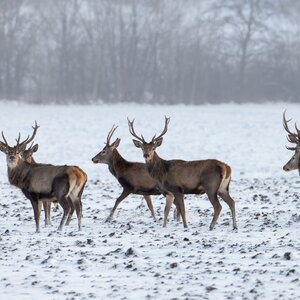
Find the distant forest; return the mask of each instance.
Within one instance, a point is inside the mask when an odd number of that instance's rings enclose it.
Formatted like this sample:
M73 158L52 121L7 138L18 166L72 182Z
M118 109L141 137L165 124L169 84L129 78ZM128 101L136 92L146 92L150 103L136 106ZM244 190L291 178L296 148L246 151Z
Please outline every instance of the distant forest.
M25 101L37 103L87 103L102 102L109 103L122 102L184 104L217 103L231 101L239 102L284 101L300 101L300 1L294 0L111 0L0 0L0 99Z

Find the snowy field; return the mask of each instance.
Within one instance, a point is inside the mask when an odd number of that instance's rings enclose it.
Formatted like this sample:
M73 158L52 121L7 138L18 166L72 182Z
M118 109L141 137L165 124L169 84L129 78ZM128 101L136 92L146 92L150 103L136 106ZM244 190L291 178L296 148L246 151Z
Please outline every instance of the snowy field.
M61 217L61 210L52 213L52 227L43 226L43 211L41 233L36 235L32 207L19 190L10 186L7 179L5 155L0 152L0 250L0 299L229 299L300 299L300 198L300 179L297 172L285 173L281 167L292 157L292 152L285 149L287 143L282 125L282 111L287 108L287 116L300 120L300 105L294 104L237 105L177 106L108 105L94 106L35 106L0 103L0 128L13 145L20 130L23 137L30 133L35 119L40 125L36 140L40 147L35 157L37 161L46 163L78 165L87 172L89 179L83 195L83 231L78 233L76 217L62 233L56 231ZM94 165L90 159L102 149L108 132L114 123L119 126L113 138L121 137L120 152L127 160L142 161L142 152L133 145L128 130L126 117L135 118L136 133L142 133L148 139L162 130L164 123L164 114L171 117L169 129L157 154L164 158L200 159L216 158L229 164L233 171L231 194L236 201L238 232L233 231L228 206L222 201L223 209L218 223L213 231L208 230L213 210L206 196L186 196L188 229L184 229L181 223L174 221L171 213L168 228L161 228L165 199L159 195L152 198L159 221L155 223L140 196L129 196L120 206L112 223L104 222L121 190L117 181L109 172L106 165Z

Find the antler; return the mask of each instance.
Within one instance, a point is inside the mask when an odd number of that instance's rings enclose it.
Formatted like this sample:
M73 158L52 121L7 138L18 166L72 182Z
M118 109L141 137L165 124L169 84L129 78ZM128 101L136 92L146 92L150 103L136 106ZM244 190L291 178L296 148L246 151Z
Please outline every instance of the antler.
M297 127L296 122L295 124L295 128L297 132L297 134L290 131L289 127L288 126L288 122L289 122L293 119L286 120L286 116L285 115L286 111L284 111L283 118L283 126L287 133L288 133L287 140L291 143L297 144L297 146L295 147L285 147L289 150L295 150L298 145L300 145L300 131Z
M8 147L9 147L8 143L4 135L3 130L2 132L2 137L4 141L4 144L1 140L0 142L3 146Z
M109 132L107 136L107 140L106 144L109 145L110 144L110 140L113 134L118 127L118 126L113 125L111 130Z
M165 116L165 126L163 131L157 138L155 133L154 137L153 135L152 142L153 142L157 140L163 136L167 131L168 129L168 125L170 121L170 118L169 118Z
M35 125L31 128L33 128L33 132L31 137L28 136L25 140L20 143L20 139L21 137L20 132L17 139L16 140L17 143L16 148L19 149L20 147L21 146L25 144L27 145L28 143L32 142L35 137L37 130L40 127L36 124L38 123L35 120ZM2 137L4 142L0 141L0 144L5 147L7 148L10 147L4 135L3 130L2 132Z
M135 132L133 125L135 120L133 119L131 122L128 117L127 117L129 129L129 131L131 134L133 136L143 143L145 143L145 139L144 138L142 134L140 138Z
M25 140L20 143L20 132L18 137L17 141L16 139L17 143L16 147L19 148L25 144L26 145L33 141L33 138L34 140L36 134L39 127L36 121L35 120L35 124L36 125L32 126L33 130L32 136L30 137L28 136Z
M29 146L27 150L30 150L28 151L32 150L34 143L34 141L33 141L30 146Z

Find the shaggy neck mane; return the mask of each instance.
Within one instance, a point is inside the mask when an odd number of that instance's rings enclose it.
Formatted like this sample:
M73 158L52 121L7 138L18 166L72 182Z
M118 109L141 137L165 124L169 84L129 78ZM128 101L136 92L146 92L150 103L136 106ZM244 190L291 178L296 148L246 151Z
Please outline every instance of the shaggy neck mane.
M151 161L146 163L148 171L151 176L152 177L160 182L164 181L163 180L163 178L167 171L167 168L166 161L160 158L155 152Z
M22 189L27 187L28 180L25 179L29 177L27 176L30 169L30 164L26 162L22 161L20 161L18 165L14 168L8 168L8 177L10 184Z

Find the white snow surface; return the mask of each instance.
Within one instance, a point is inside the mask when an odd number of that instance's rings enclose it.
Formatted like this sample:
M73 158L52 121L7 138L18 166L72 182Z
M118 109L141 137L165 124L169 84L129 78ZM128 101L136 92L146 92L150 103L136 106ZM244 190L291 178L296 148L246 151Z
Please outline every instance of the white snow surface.
M52 226L44 227L43 211L41 217L41 232L36 234L31 204L18 189L8 184L5 155L0 153L0 250L0 299L232 299L300 299L300 263L299 176L297 171L286 173L281 168L293 154L284 147L288 144L282 124L282 112L287 108L287 116L300 121L300 105L286 103L257 105L253 104L242 105L234 104L196 106L156 106L127 104L88 106L41 106L2 102L0 106L0 126L10 143L14 144L19 132L25 137L31 133L35 119L40 126L36 140L40 147L35 157L38 162L60 164L79 165L88 175L89 179L83 195L83 231L78 233L75 213L71 224L61 232L56 231L63 211L51 212ZM152 196L158 220L155 224L141 196L131 195L121 203L112 223L104 223L122 189L118 182L110 173L106 165L93 164L91 158L102 149L108 132L114 123L119 126L113 138L121 138L119 151L124 158L133 161L143 161L141 150L134 147L127 125L127 117L134 118L136 131L149 139L164 128L164 115L171 117L169 128L162 145L157 151L162 158L169 159L179 158L189 160L215 158L230 164L233 172L230 192L236 203L238 231L233 231L229 207L221 200L223 208L218 222L213 232L208 229L214 211L206 196L189 195L185 197L188 225L188 229L173 219L172 210L167 228L161 227L165 201L163 196Z

